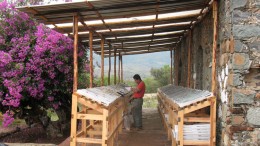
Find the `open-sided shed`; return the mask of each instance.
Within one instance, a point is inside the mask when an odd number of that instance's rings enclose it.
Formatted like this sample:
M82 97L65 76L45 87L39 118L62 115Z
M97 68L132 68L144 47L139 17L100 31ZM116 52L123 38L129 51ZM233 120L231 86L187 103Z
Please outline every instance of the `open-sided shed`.
M123 81L123 65L122 56L129 55L158 52L165 51L169 51L171 55L171 72L172 70L173 58L179 57L174 53L175 57L173 57L173 52L176 46L186 37L191 38L192 34L191 31L197 23L201 21L208 11L213 10L214 28L213 36L212 61L212 93L215 94L216 90L216 69L217 25L217 0L144 0L140 1L136 0L129 0L125 1L117 0L104 1L100 0L90 0L79 2L73 2L58 4L18 7L18 9L31 15L39 21L64 34L74 39L74 72L72 104L72 124L71 145L76 145L76 141L74 136L76 133L75 121L76 123L76 107L78 100L77 90L78 72L78 47L79 43L88 45L90 50L90 83L89 87L92 88L93 80L93 51L101 55L101 85L104 85L104 57L109 57L109 64L108 81L110 85L111 56L113 52L114 60L114 84ZM189 41L188 54L187 58L188 62L188 78L187 87L190 87L191 67L191 41ZM116 69L116 58L119 57L118 77L119 81L116 81L117 72ZM102 142L103 146L107 145L107 142ZM215 144L215 140L211 143Z

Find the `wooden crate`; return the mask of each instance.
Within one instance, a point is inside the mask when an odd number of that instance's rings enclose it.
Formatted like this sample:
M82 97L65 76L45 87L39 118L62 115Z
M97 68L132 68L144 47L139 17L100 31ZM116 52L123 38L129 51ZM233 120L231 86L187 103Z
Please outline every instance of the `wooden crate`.
M108 105L104 104L100 102L97 102L92 98L84 96L78 93L73 93L72 98L71 132L70 143L71 146L75 146L80 143L87 144L98 144L104 146L114 146L118 138L118 134L122 131L123 121L123 113L126 109L127 104L126 103L129 98L130 93L122 97L117 98L112 102ZM80 105L81 109L78 113L77 109ZM77 121L82 122L79 125ZM82 127L77 128L80 125Z
M182 87L178 86L168 85L170 86L164 87L168 89L166 91L163 87L158 90L158 98L159 104L158 109L160 114L163 119L164 126L167 130L168 136L172 141L172 146L197 145L207 145L214 146L216 141L216 98L211 94L204 91L196 90ZM204 97L200 97L200 93ZM194 92L194 95L189 93ZM181 103L181 100L186 101ZM165 116L166 113L169 116ZM209 110L209 113L206 111ZM209 136L205 136L208 134Z

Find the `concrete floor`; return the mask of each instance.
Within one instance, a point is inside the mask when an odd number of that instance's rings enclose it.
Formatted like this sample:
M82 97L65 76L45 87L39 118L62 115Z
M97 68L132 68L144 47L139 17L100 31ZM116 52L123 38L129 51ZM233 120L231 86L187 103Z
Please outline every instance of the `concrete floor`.
M167 135L162 123L160 116L157 109L143 109L143 130L139 131L126 131L124 130L122 134L119 135L119 137L118 146L170 146L170 142L168 141L167 140Z

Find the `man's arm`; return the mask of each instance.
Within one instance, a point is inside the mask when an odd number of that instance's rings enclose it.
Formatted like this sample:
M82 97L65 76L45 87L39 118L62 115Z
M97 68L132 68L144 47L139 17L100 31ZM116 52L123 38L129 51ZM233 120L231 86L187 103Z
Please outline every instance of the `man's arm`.
M144 87L144 83L142 81L136 88L132 88L132 91L135 93L137 93L141 91Z

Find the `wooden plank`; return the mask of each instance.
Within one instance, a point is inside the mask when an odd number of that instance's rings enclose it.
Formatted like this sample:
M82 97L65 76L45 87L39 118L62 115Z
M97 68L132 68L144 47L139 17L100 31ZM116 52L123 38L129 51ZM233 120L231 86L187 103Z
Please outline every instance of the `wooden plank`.
M121 67L121 82L123 83L124 82L123 75L123 56L121 54L121 63L120 61Z
M115 109L115 110L110 112L108 116L108 120L110 118L114 118L113 117L117 112L118 114L118 111L125 105L123 104L119 106Z
M188 67L187 82L187 87L190 87L191 79L191 52L192 42L191 44L192 38L192 30L189 30L188 39L189 37L188 50Z
M84 135L84 131L81 131L77 133L77 137L80 137Z
M89 33L89 43L90 55L89 60L90 58L90 81L89 88L92 88L93 86L93 77L94 79L93 74L94 70L93 69L93 43L92 45L93 41L93 34L91 30Z
M111 132L109 136L108 137L108 141L118 130L118 129L121 125L122 123L123 125L123 119L117 124L115 125L117 125L112 132L112 134Z
M77 142L82 143L87 143L98 144L102 144L102 140L101 139L89 138L77 138Z
M178 125L178 140L179 144L177 145L182 146L184 145L183 127L184 129L184 112L185 111L181 110L179 111L178 112L178 120L179 118Z
M86 113L89 114L95 114L99 115L103 114L99 112L90 108L91 109L88 109Z
M102 146L107 146L106 141L107 141L108 131L108 123L107 119L108 115L108 110L104 109L103 110L103 115L102 130Z
M211 119L210 121L210 117L184 117L184 122L197 122L210 123Z
M175 74L175 85L178 86L179 85L178 80L179 82L179 63L180 55L178 45L175 50L176 58L175 56L175 61L173 62L177 62L175 64L174 70Z
M215 98L211 100L210 113L210 120L211 132L210 141L210 145L216 145L216 105L217 107L216 103L216 101L217 103L216 98Z
M74 42L73 57L73 58L74 75L73 76L73 92L76 92L77 91L78 79L78 15L74 15L73 18L73 26Z
M209 146L210 144L209 141L203 141L189 140L184 140L184 145L195 145L196 146L201 145L199 146L204 145L208 145ZM213 146L215 145L210 145L212 146Z
M218 5L217 0L214 0L213 3L213 40L212 57L212 88L211 86L213 95L216 95L216 89L217 91L216 86L217 86L216 83L216 57L217 43L218 31L217 33L218 29Z
M101 113L103 112L103 108L98 104L85 99L84 97L80 96L78 96L78 98L77 102L78 102L83 105L96 110L97 111Z
M103 116L102 115L88 114L79 114L78 112L77 117L77 119L81 119L92 120L103 120Z
M170 64L171 70L171 74L170 76L171 82L169 83L173 84L173 50L170 50L171 66Z
M102 135L102 131L98 130L93 131L95 130L90 130L89 129L88 134L95 136L101 136Z
M105 85L104 84L104 38L101 38L101 86Z
M111 84L110 79L111 65L111 54L112 46L109 42L109 63L108 76L108 85L110 85Z
M71 127L70 142L70 146L76 146L77 134L77 117L76 119L77 113L77 99L78 99L77 95L73 94L72 97L72 107L71 111L72 109L71 123Z
M121 76L120 71L121 73L121 65L120 67L121 59L121 54L119 50L118 61L118 83L122 82L121 81Z
M186 114L197 110L200 109L204 108L211 105L211 101L207 100L202 102L201 102L197 104L192 105L185 108L184 109L184 114Z
M114 49L114 84L118 83L117 82L116 77L116 55L117 57L116 53L117 51L115 47Z
M87 127L87 123L86 119L82 119L82 123L81 130L83 131L83 135L81 136L86 137L87 132L86 125ZM87 108L86 107L82 107L82 113L85 114L87 113ZM77 116L78 116L78 115L77 114Z

